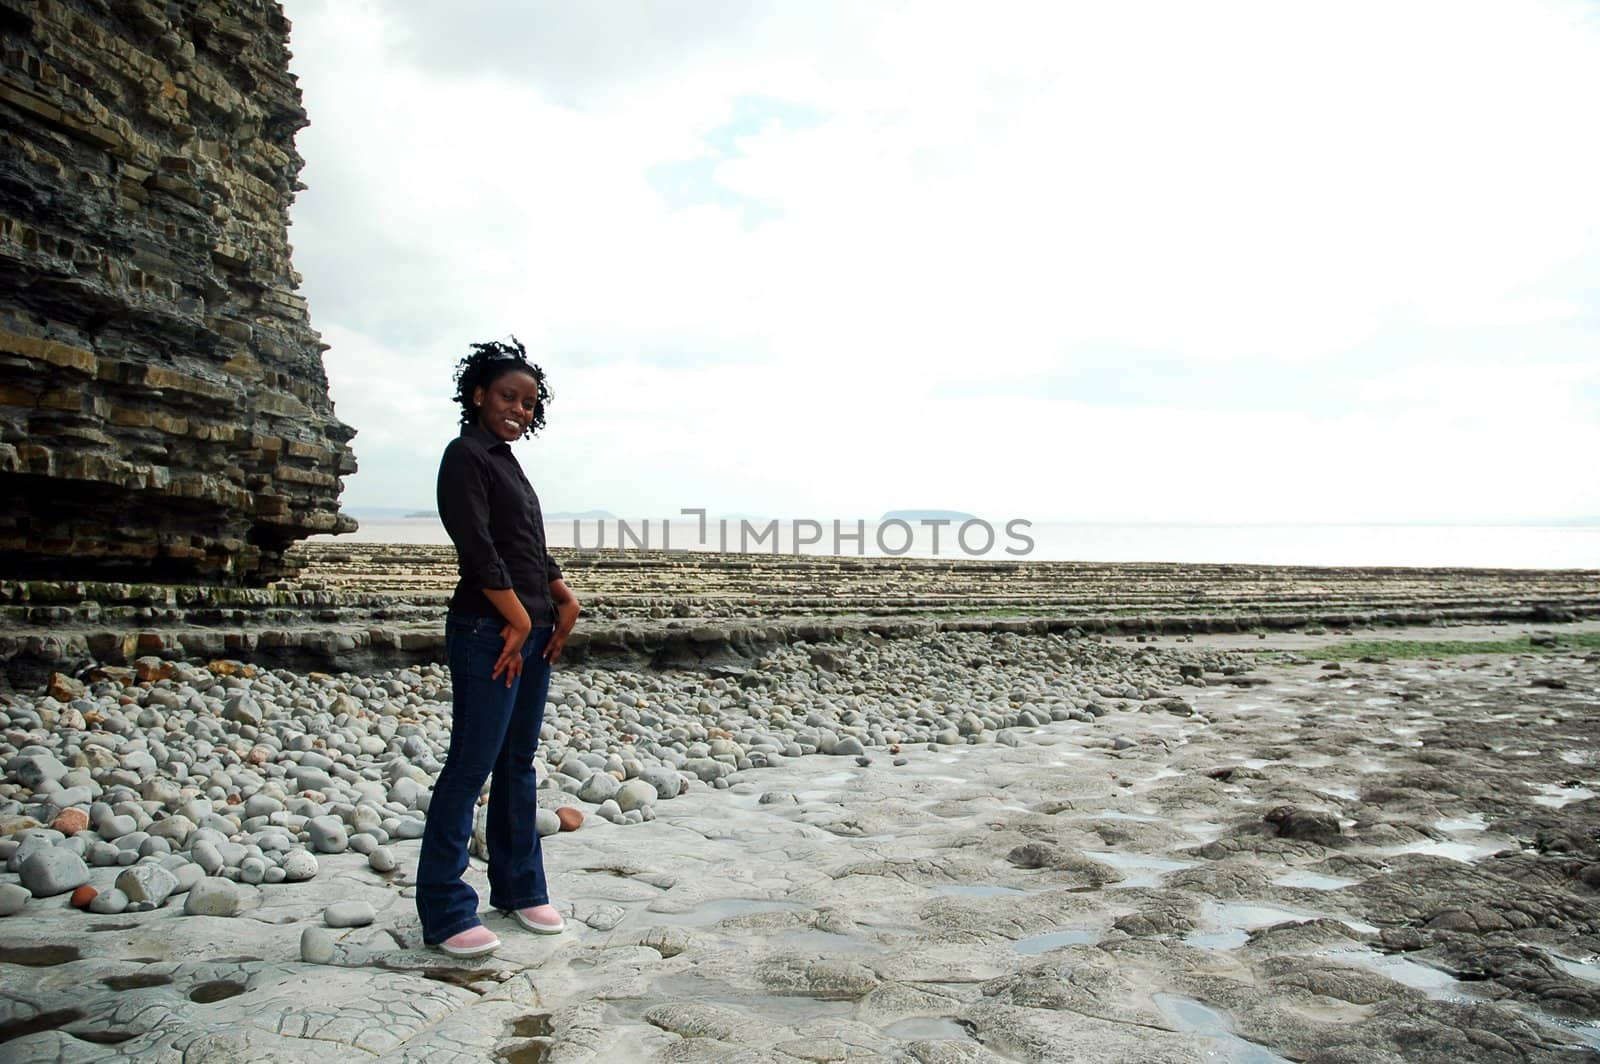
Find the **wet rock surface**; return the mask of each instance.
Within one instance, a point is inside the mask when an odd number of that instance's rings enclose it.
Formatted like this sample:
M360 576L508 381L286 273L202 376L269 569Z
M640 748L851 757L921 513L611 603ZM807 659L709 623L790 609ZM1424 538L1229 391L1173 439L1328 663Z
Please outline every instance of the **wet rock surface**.
M1346 664L1336 679L1311 662L1255 664L1243 637L1152 647L1107 640L969 633L788 647L764 661L762 686L699 674L564 669L543 751L548 797L589 813L577 834L545 837L553 894L570 930L536 937L489 913L504 946L489 959L457 963L421 947L410 890L419 842L389 834L394 870L379 873L358 846L399 785L414 813L438 754L427 725L443 676L286 678L258 685L259 723L227 718L205 741L238 757L211 809L265 818L228 834L193 805L202 764L164 789L152 723L106 734L124 739L114 760L89 767L89 782L131 791L70 838L8 820L13 849L85 845L93 885L211 847L224 871L149 909L106 916L72 910L65 894L32 899L0 923L0 992L19 1059L175 1058L181 1052L314 1058L334 1042L381 1059L589 1059L913 1060L1572 1061L1595 1059L1600 1042L1600 894L1590 882L1600 854L1598 664L1575 653ZM302 883L229 876L250 844L269 868L314 847L273 818L336 816L348 839ZM76 753L12 720L7 768L55 794L83 785ZM603 814L581 792L614 758L654 796L649 821ZM133 865L94 863L95 836L116 833L109 845L138 837ZM134 719L180 677L127 688ZM338 797L366 782L378 788L343 811ZM151 828L181 814L197 826L163 835ZM363 927L327 917L335 905L360 910ZM1187 716L1149 708L1175 696L1193 708ZM137 854L149 839L169 839L172 853ZM276 828L290 835L284 850L261 845ZM1189 683L1247 674L1260 684ZM864 753L825 754L850 736ZM166 765L183 742L165 728ZM161 709L182 733L184 709ZM318 691L329 707L294 706ZM477 860L468 881L487 889ZM348 730L370 712L366 736Z

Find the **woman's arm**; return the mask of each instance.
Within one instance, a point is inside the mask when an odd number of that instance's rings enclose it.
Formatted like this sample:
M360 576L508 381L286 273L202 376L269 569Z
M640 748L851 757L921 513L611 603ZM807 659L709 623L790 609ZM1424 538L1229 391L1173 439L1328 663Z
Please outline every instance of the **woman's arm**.
M440 466L437 495L441 521L455 546L464 579L476 582L507 623L500 633L504 644L491 676L498 679L504 670L507 688L522 672L521 649L531 629L531 621L512 587L509 571L494 545L489 524L490 499L487 478L464 445L455 440L446 450Z
M521 649L532 627L530 618L514 590L510 588L484 588L484 594L508 622L500 634L505 643L491 674L492 678L498 678L504 669L507 688L511 686L513 680L521 675L523 663Z
M576 624L581 608L578 600L562 578L550 581L551 595L557 610L558 620L553 633L546 646L543 657L547 663L554 664L559 657L568 636Z

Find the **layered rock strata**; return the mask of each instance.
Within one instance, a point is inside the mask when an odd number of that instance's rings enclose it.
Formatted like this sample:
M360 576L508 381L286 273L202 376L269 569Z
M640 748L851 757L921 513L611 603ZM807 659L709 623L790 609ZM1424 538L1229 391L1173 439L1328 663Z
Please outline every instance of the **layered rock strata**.
M350 429L335 418L318 341L290 261L286 217L302 162L292 140L307 120L288 64L287 22L273 0L159 4L136 0L0 0L4 63L0 67L0 485L11 504L0 510L0 569L13 576L259 583L285 574L285 548L312 533L353 531L356 522L337 511L341 476L355 471Z
M1213 633L1496 623L1557 623L1600 618L1600 582L1593 571L1375 569L808 557L777 559L703 553L675 555L560 551L559 562L585 605L583 619L566 647L564 662L626 668L694 668L741 676L759 656L786 645L836 640L917 638L947 632L1102 633L1138 638ZM455 574L450 547L313 543L294 550L305 562L300 578L270 589L208 588L126 583L0 580L0 681L21 688L94 662L125 665L146 656L202 662L225 656L269 666L338 672L412 666L445 659L442 617Z

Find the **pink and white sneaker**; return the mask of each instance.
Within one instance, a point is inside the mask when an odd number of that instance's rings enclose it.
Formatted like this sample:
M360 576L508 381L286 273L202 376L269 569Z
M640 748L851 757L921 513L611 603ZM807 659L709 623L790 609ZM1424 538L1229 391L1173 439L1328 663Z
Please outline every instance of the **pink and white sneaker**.
M565 928L565 922L560 914L552 904L546 904L512 911L510 915L526 930L542 934L554 934L562 932Z
M442 941L435 947L450 956L460 958L467 958L481 956L492 952L500 946L502 942L486 927L480 924L456 934Z

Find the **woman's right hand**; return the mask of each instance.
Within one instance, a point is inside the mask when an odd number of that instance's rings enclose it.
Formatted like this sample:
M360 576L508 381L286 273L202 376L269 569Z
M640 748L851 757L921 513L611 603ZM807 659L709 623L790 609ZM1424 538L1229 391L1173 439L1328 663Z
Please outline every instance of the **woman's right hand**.
M531 631L531 627L521 627L509 623L501 629L501 636L505 642L491 675L493 679L498 679L504 670L507 689L522 674L523 668L522 647Z

